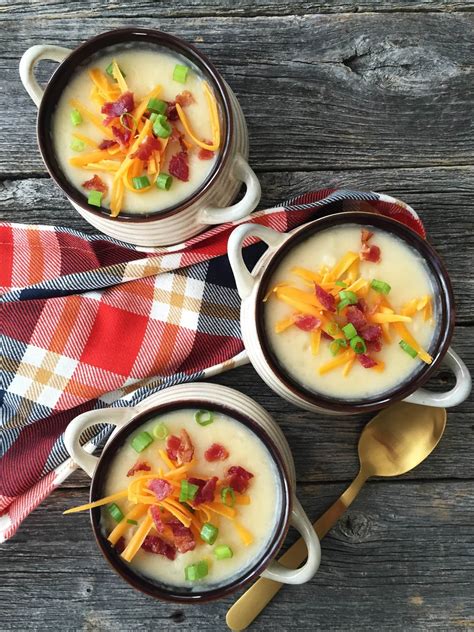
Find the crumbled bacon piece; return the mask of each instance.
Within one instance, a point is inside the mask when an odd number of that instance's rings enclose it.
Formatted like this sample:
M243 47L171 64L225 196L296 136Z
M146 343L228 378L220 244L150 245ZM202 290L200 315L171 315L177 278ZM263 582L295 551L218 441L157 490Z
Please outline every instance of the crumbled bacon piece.
M368 352L377 352L381 351L383 345L382 344L382 340L378 339L374 341L368 341L366 344Z
M367 325L367 320L364 314L359 308L354 305L351 305L347 307L345 314L348 321L355 327L358 332Z
M82 183L83 187L88 190L93 190L100 191L105 194L107 192L108 188L101 178L97 174L93 174L95 175L89 180Z
M365 299L363 298L359 298L358 302L356 305L357 308L364 313L366 313L368 310L368 305Z
M134 108L134 100L133 93L129 92L124 92L115 102L106 102L101 109L101 113L106 115L107 118L104 121L104 125L108 125L114 117L119 117L123 114L131 112Z
M357 358L361 365L365 368L371 368L377 365L377 362L371 358L371 357L366 354L359 354L358 353Z
M242 493L246 491L249 485L250 480L254 475L246 470L240 466L231 466L227 472L227 478L229 486L237 492Z
M382 330L381 326L376 324L377 325L367 325L360 330L359 333L366 341L370 342L374 342L380 339L382 335Z
M166 448L168 457L173 461L177 461L177 452L181 443L180 438L174 435L170 435L167 440Z
M171 484L167 481L163 479L156 478L149 481L147 486L154 494L159 501L163 500L169 496L173 488Z
M174 560L176 556L176 547L166 542L159 537L154 535L149 535L145 537L144 541L141 546L141 548L148 552L165 556L167 558L170 560Z
M360 258L363 260L376 263L380 261L381 257L381 252L379 247L375 245L367 246L368 245L363 245L360 252Z
M189 172L188 155L186 151L181 151L173 156L170 161L169 166L169 173L179 179L186 182L189 180Z
M179 117L176 107L176 101L168 101L167 106L166 115L169 121L176 121L180 118Z
M332 341L333 339L333 337L323 330L321 330L321 337L324 339Z
M127 477L129 477L133 476L136 472L141 471L150 471L151 469L150 465L144 461L137 461L129 470L127 473Z
M212 502L214 498L216 486L218 480L217 476L207 480L192 477L188 479L190 483L198 486L199 490L194 498L193 503L196 505L203 503Z
M327 310L332 312L336 312L336 301L334 295L330 294L317 284L315 284L315 292L316 296L323 307Z
M194 549L196 545L192 531L186 527L176 518L172 518L166 523L168 527L170 527L173 533L174 544L180 553L185 553Z
M113 140L105 139L101 141L102 142L98 145L98 149L103 150L105 150L117 145L117 142Z
M161 150L161 143L158 139L153 136L148 136L139 146L137 150L132 154L131 153L130 158L138 158L144 161L149 160L151 156L153 151L157 150Z
M322 322L321 320L313 316L309 315L297 315L295 318L295 325L300 329L304 331L311 331L320 327Z
M123 126L119 127L113 125L111 129L114 136L122 147L126 147L129 143L131 138L131 130Z
M368 241L373 237L374 233L365 228L361 228L361 244L367 244Z
M214 443L205 451L204 455L205 459L210 462L226 460L229 456L229 453L225 447L218 443Z
M122 535L117 541L114 547L118 554L120 554L125 550L126 546L125 538Z
M193 103L195 103L195 100L191 92L187 90L186 90L181 93L177 95L175 99L175 103L178 103L181 107L185 107Z
M160 508L155 505L151 505L149 509L150 514L152 518L155 529L161 534L164 530L165 526L162 520Z
M194 447L188 434L183 428L180 433L180 438L173 435L169 436L167 440L167 445L166 447L168 456L172 461L176 462L180 465L191 461L194 454Z
M213 151L207 149L201 148L198 153L198 158L201 160L208 160L212 159L214 155Z

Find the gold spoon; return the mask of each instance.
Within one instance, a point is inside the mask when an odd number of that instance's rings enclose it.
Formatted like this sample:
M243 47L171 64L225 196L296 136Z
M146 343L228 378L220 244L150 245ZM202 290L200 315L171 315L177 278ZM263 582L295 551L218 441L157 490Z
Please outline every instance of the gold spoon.
M342 495L313 525L320 539L324 537L355 499L367 479L372 476L388 477L401 475L413 469L428 457L437 445L444 432L446 423L446 409L431 407L400 402L386 408L367 424L361 434L358 446L360 466L358 475ZM226 617L227 624L231 630L238 631L247 628L281 588L283 584L261 577L252 587L247 590L229 610ZM296 568L306 559L307 549L301 537L278 561L288 568Z

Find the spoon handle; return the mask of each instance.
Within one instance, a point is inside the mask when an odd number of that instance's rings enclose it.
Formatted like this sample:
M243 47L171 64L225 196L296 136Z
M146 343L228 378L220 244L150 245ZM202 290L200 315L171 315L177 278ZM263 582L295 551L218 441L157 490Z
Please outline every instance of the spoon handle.
M282 586L281 583L268 579L260 578L243 594L229 610L226 617L226 622L229 628L234 631L245 630L254 620L278 592ZM312 524L320 540L324 537L354 500L369 476L361 469L355 479L335 503L317 520ZM307 551L303 538L299 538L279 559L279 563L288 568L296 568L306 559Z

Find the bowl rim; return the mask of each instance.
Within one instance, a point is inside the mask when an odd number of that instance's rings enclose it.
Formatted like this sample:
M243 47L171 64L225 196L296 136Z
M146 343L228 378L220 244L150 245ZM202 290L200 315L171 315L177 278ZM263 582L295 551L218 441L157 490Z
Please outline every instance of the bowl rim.
M57 66L47 83L38 111L36 128L37 140L44 164L52 178L73 204L85 211L106 220L131 224L140 224L169 218L189 208L207 194L228 164L232 153L232 142L235 127L232 102L228 88L222 76L209 59L192 44L171 34L155 29L136 27L126 27L104 32L89 39L79 45ZM223 143L215 164L202 185L181 202L160 211L152 211L146 214L135 215L125 212L112 219L109 209L93 207L87 203L87 199L64 175L56 159L52 139L46 124L51 118L58 101L67 83L67 77L73 73L79 65L101 50L114 45L124 44L132 42L151 42L180 53L191 60L203 73L210 80L220 102L225 131ZM60 90L57 81L64 78L65 84Z
M101 531L100 520L101 507L89 510L91 523L96 542L103 555L109 564L125 581L138 590L153 597L172 602L185 603L192 603L212 601L231 594L256 579L274 558L284 542L288 531L293 501L293 491L285 461L277 445L264 428L258 425L252 418L228 405L194 397L184 398L155 405L133 416L111 439L106 445L101 455L92 479L90 489L90 503L101 497L100 491L103 485L105 473L118 448L122 445L125 439L148 420L158 415L175 410L192 409L210 409L225 414L243 424L259 438L267 449L276 466L282 491L281 514L274 529L274 533L264 553L260 555L256 563L248 569L243 575L239 575L230 582L206 591L189 591L180 587L172 587L168 590L163 589L144 577L130 570L129 566L121 560L114 548L107 541Z
M276 379L297 398L302 400L308 405L331 411L353 414L377 410L395 401L403 400L424 384L439 366L449 347L453 334L455 318L455 300L450 278L444 263L429 242L403 223L397 220L375 212L357 211L346 211L326 215L301 226L290 233L287 239L271 253L265 261L258 284L253 311L256 333L261 351L267 365ZM344 224L370 225L393 234L409 246L414 247L423 257L440 292L441 306L441 320L438 337L430 346L433 362L429 365L424 363L418 367L410 380L406 380L398 387L363 400L355 399L343 400L310 390L299 383L281 366L272 350L265 334L263 299L267 293L270 279L277 266L293 247L320 231Z

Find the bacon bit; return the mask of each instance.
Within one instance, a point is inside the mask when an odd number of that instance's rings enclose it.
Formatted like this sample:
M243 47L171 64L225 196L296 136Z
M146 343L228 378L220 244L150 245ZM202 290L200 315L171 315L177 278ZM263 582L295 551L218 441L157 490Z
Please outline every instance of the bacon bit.
M367 325L367 321L366 317L362 311L357 307L352 305L347 307L346 312L346 317L348 321L355 327L358 332Z
M155 529L160 533L164 532L165 526L161 517L161 512L159 508L155 505L151 505L149 510L150 512L151 517L152 517Z
M154 535L149 535L145 537L144 541L141 546L141 548L150 553L158 554L164 556L170 560L174 560L176 556L176 547L166 542L159 537Z
M182 153L183 152L187 153L188 148L184 140L184 134L181 132L175 127L174 128L173 126L171 135L169 140L179 142Z
M229 456L229 453L225 447L218 443L214 443L205 451L204 455L205 459L210 462L226 460Z
M166 449L168 457L173 461L177 461L177 452L180 446L181 442L180 438L174 435L170 435L167 440Z
M120 127L112 126L112 133L122 147L126 147L129 143L131 138L131 130L124 127Z
M296 315L294 323L298 328L304 331L312 331L320 327L323 322L319 319L310 315Z
M382 348L383 345L381 340L376 340L374 341L368 341L367 344L367 350L370 352L380 352Z
M180 438L173 435L169 436L167 440L167 444L166 448L168 457L179 465L190 462L192 460L194 453L194 447L188 434L183 428L180 433Z
M218 480L217 476L207 480L192 477L188 479L190 483L198 486L199 490L194 498L193 503L197 505L203 503L209 502L213 502L215 493L216 485Z
M112 140L105 139L101 141L102 142L98 145L98 149L103 150L109 149L110 148L118 144L116 141Z
M114 117L119 117L123 114L131 112L135 108L133 92L126 92L113 102L106 102L101 109L101 113L106 115L107 118L104 121L104 125L108 125Z
M359 354L358 353L357 358L361 365L365 368L372 368L377 365L377 362L371 358L366 354Z
M321 330L321 335L324 339L332 341L333 340L332 336L328 334L328 333L323 330Z
M379 247L375 245L369 246L363 246L360 252L360 258L363 260L376 263L380 261L381 257L381 251Z
M144 161L149 160L154 150L161 150L162 145L158 139L153 136L148 136L139 146L137 150L132 154L131 153L130 158L138 158Z
M122 535L117 541L114 547L118 554L120 554L125 550L126 546L126 542L124 537Z
M98 175L94 174L92 178L82 183L83 187L88 190L95 190L100 191L105 194L107 193L108 187Z
M365 228L361 228L361 243L362 245L366 245L371 238L373 237L374 233Z
M382 331L382 327L379 325L368 325L359 330L359 335L363 337L367 342L375 342L379 340L382 336L383 332Z
M141 471L150 471L151 469L150 465L144 461L137 461L129 470L127 473L127 477L129 477L133 476L136 472Z
M179 116L176 109L176 101L169 101L167 105L166 115L169 121L177 121L179 118Z
M175 103L178 103L181 107L185 107L193 103L195 103L195 100L191 92L187 90L186 90L181 93L177 95L175 99Z
M367 302L364 298L359 298L358 302L356 305L357 308L364 313L368 313L367 312L369 308Z
M198 158L201 160L209 160L213 158L214 154L214 152L206 149L201 148L198 153Z
M169 166L169 173L179 179L186 182L189 180L189 173L188 156L187 152L182 151L173 156L170 161Z
M247 489L249 485L250 480L254 475L246 470L240 466L233 466L228 469L227 474L228 483L231 488L240 493L244 493Z
M181 553L185 553L189 551L194 550L196 543L193 535L190 529L186 527L176 518L172 518L166 523L171 529L173 533L174 539L174 543L177 549Z
M334 296L325 291L322 287L315 283L315 293L319 301L327 311L336 312L336 301Z
M173 487L167 480L157 478L149 481L147 486L154 494L159 501L161 501L168 497L172 491Z

